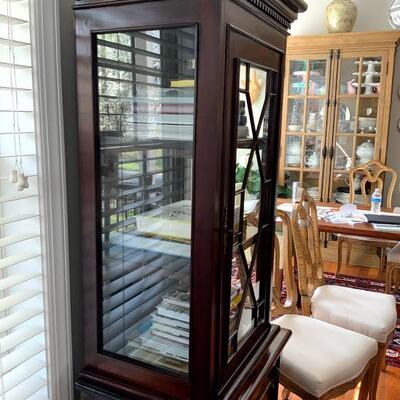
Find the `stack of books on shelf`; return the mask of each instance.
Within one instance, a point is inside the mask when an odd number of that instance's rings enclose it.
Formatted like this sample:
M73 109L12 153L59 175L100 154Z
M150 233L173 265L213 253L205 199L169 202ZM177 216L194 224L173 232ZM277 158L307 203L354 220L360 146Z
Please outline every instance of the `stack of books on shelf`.
M153 313L151 315L151 321L150 328L140 335L128 342L128 348L132 349L128 356L135 358L139 358L145 361L177 370L187 371L187 365L189 358L189 339L190 329L189 325L190 311L190 293L188 289L188 284L182 284L165 294Z

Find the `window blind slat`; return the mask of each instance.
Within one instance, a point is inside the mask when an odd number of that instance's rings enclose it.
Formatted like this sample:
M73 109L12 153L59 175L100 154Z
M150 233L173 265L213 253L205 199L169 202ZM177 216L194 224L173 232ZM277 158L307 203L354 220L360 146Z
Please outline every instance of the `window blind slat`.
M37 296L37 295L41 294L41 291L31 289L33 290L29 290L19 291L13 294L8 296L1 299L0 300L0 312L3 312L25 301Z
M23 254L15 256L9 256L2 259L0 259L0 269L8 268L9 267L20 263L26 261L30 260L39 256L40 256L40 254L34 253L23 253Z
M9 391L5 395L4 400L28 399L29 397L33 395L44 387L46 386L46 380L39 376L32 376L20 385Z
M38 214L36 213L24 213L22 214L18 214L6 217L0 217L0 225L4 225L20 221L32 218L38 217Z
M13 16L9 17L5 14L4 13L0 13L0 24L6 24L11 23L11 25L21 25L29 23L26 20L14 17Z
M21 347L7 355L3 357L2 361L3 373L6 373L17 367L26 361L39 354L45 350L45 346L44 343L31 343Z
M18 366L14 369L4 375L4 386L5 392L13 391L18 388L18 386L39 371L43 369L46 365L44 361L39 358L35 357ZM15 397L14 399L23 399L26 397ZM25 386L26 384L21 385Z
M4 279L0 279L0 290L5 290L35 278L41 276L41 274L39 273L33 272L27 273L25 273L12 275Z
M38 315L42 313L44 310L36 308L37 309L26 309L15 312L8 316L0 320L0 334L1 334L20 325ZM3 341L4 339L0 340Z
M34 326L25 327L21 329L9 334L0 340L0 355L3 354L20 345L32 338L40 334L44 331L44 327L41 325L32 325Z
M4 196L0 196L0 203L4 203L8 202L13 201L30 198L31 197L37 197L37 194L33 193L26 193L22 192L22 193L15 194Z
M0 247L4 247L9 245L18 243L27 240L40 236L38 234L34 233L20 233L22 234L11 235L0 239Z

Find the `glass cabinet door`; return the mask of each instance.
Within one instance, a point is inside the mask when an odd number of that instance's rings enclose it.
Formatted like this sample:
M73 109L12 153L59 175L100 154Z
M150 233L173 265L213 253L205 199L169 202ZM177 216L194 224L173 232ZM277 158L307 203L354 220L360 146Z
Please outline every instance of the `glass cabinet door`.
M100 351L109 355L187 374L189 357L190 327L191 226L192 216L194 117L195 112L197 32L195 26L152 30L96 34L97 55L96 64L98 121L97 125L98 183L98 239L101 264L98 268L100 315Z
M283 134L286 139L284 145L283 155L284 159L279 183L283 186L290 188L293 182L299 181L308 190L311 195L317 199L321 198L322 176L325 151L324 153L328 116L327 110L329 94L330 59L326 54L308 59L289 58L288 65L287 93L285 106L286 112L286 117L283 128Z
M382 112L384 79L383 71L386 71L386 60L383 55L371 56L362 56L358 54L342 54L338 62L338 76L336 94L336 100L335 121L333 125L333 132L332 145L330 153L332 157L332 173L330 195L330 199L342 203L348 202L349 196L349 171L352 167L361 165L379 157L377 148L380 140L380 133L381 125L380 116ZM356 195L356 201L362 197Z
M267 283L260 272L265 270L266 266L258 265L258 256L260 252L261 238L268 227L265 221L266 213L265 209L266 199L271 193L270 167L268 163L268 156L273 114L276 104L276 86L278 79L276 72L241 61L240 66L237 127L235 127L236 137L236 160L234 205L230 299L229 332L228 354L233 355L238 349L242 341L258 326L265 321L265 296Z

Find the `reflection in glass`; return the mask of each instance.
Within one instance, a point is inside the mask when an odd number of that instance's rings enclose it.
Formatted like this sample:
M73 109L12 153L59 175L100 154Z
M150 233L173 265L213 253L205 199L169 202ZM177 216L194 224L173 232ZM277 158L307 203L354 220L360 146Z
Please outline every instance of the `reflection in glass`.
M289 86L289 95L294 95L301 96L305 95L306 89L307 64L307 62L303 60L292 60L289 64L290 75Z
M317 169L320 167L321 147L321 136L305 136L304 145L305 143L304 156L304 168Z
M307 111L306 132L316 132L321 133L324 127L325 100L321 99L322 100L310 99L309 98L307 106Z
M364 133L371 134L376 133L377 124L378 106L379 99L376 97L364 97L359 99L359 106L358 129L358 133Z
M381 90L381 79L382 61L382 57L375 57L371 58L362 58L362 65L361 90L361 94L367 96L369 95L380 94Z
M326 68L327 60L310 60L310 74L309 81L308 96L325 96L326 92Z
M319 188L320 184L319 177L320 176L319 172L306 172L304 173L303 182L303 187L308 190L307 191L314 199L318 201L319 199Z
M337 136L336 139L335 163L335 169L340 170L348 170L353 167L353 150L354 140L352 136Z
M340 84L339 93L343 95L356 95L358 91L359 79L359 71L360 59L356 58L342 58L340 68Z
M289 99L288 104L288 114L287 127L288 131L293 132L299 132L303 131L304 111L304 99Z
M340 133L354 133L355 129L356 104L356 98L342 98L338 105L338 124L337 131Z
M287 168L288 167L300 167L301 163L301 146L302 140L300 136L287 135L286 138L286 154L285 159Z
M99 167L101 195L102 327L102 349L108 353L126 357L160 367L186 373L188 369L189 347L191 220L196 61L196 27L161 29L160 30L97 34L97 70L99 119L98 123Z

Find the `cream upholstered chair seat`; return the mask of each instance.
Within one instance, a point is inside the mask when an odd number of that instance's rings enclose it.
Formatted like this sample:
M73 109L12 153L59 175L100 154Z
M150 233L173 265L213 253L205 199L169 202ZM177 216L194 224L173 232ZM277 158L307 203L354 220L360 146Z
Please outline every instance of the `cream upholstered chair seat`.
M338 386L354 380L362 373L368 363L377 353L378 347L375 340L360 334L312 318L299 315L285 315L272 322L284 328L291 330L292 334L281 355L280 368L282 374L314 397L319 398L332 389Z
M390 335L395 329L397 320L396 302L394 296L382 293L378 293L332 285L325 285L317 288L311 298L311 306L312 316L317 319L366 335L381 343L385 343Z

